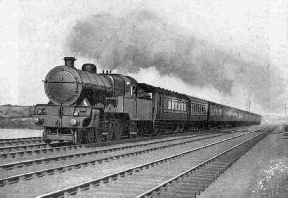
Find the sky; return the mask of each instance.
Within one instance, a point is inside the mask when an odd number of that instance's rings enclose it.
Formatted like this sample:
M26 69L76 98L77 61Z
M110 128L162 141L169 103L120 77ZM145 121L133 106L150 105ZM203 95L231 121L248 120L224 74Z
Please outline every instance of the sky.
M40 103L48 103L45 93L43 80L52 67L62 65L64 56L73 56L77 57L76 67L80 69L82 64L89 62L95 63L100 71L107 69L111 69L113 73L120 73L134 77L138 82L142 82L227 105L261 114L284 114L285 105L287 101L288 47L288 3L284 0L275 2L271 0L153 0L113 0L109 1L99 0L48 0L44 1L30 0L0 0L0 104L34 105Z

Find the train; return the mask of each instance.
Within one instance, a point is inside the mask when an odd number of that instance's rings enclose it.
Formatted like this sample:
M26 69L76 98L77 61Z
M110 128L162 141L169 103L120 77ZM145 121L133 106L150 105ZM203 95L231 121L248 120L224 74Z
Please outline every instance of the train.
M113 141L118 140L124 137L132 138L165 134L182 133L182 132L218 128L225 128L238 126L259 125L261 122L261 116L253 113L180 93L143 83L138 83L134 78L120 74L115 74L110 71L104 71L101 73L97 73L97 68L94 64L86 63L82 65L82 70L75 68L75 57L64 57L64 65L57 66L51 69L46 76L44 82L44 86L45 92L49 100L48 104L37 104L34 109L32 121L33 124L44 127L43 134L43 140L48 144L54 141L62 142L67 141L73 144L79 144L96 143L104 141Z

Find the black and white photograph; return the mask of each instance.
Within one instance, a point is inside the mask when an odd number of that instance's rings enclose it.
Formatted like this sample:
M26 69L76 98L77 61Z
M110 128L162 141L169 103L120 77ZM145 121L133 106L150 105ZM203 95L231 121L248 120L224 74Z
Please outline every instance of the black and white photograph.
M127 198L288 198L288 0L88 0L0 0L0 198Z

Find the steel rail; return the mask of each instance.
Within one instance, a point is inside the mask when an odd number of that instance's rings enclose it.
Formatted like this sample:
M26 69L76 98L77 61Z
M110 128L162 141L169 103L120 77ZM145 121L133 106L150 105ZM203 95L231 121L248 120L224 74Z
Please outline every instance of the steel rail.
M111 181L117 180L119 178L124 177L128 175L132 175L134 172L138 172L141 170L148 169L157 165L173 160L177 159L192 153L212 146L229 140L225 139L210 144L199 147L198 148L187 151L157 160L140 165L115 173L96 179L90 180L90 181L79 184L59 190L54 191L49 193L37 196L37 198L59 197L69 196L70 195L74 195L83 190L87 190L93 187L96 187L102 184L105 184ZM231 139L235 138L236 137L232 137Z
M45 153L45 154L49 152L52 153L56 151L58 151L75 150L80 148L84 148L84 146L82 145L70 145L68 146L54 147L39 149L30 150L14 152L2 153L0 153L0 158L6 158L10 157L15 158L17 156L24 156L26 154L30 155L35 154Z
M137 196L137 198L160 197L178 197L187 196L191 197L195 197L200 194L201 191L203 191L215 180L223 173L236 161L245 153L248 151L257 143L272 131L275 129L268 129L268 130L232 147L209 159L172 178L149 190ZM170 189L177 185L179 188L177 190ZM232 150L233 151L239 152L231 154ZM201 182L197 182L197 180L201 180ZM190 177L190 183L188 181ZM243 148L243 150L239 150Z
M95 155L103 153L114 152L116 151L128 149L141 147L158 144L169 142L176 141L184 139L197 138L197 136L186 136L180 138L174 139L164 140L152 142L147 142L134 145L130 145L112 148L95 150L91 151L84 152L66 155L64 155L53 157L44 158L29 160L12 163L4 164L0 165L0 169L4 169L9 170L16 168L21 168L26 166L30 166L34 164L41 164L45 162L46 163L53 161L65 160L67 159L78 158L84 156ZM201 140L213 138L221 136L220 134L216 135L192 140L188 140L181 144L183 144ZM59 149L64 147L56 147L53 149Z
M159 137L148 137L132 139L123 139L118 141L104 142L99 143L95 144L96 143L90 144L76 145L72 145L73 147L78 146L82 148L82 147L86 147L88 148L93 147L108 146L120 144L129 143L133 143L137 142L153 140L158 139L163 139L167 137L177 137L184 138L188 136L194 136L196 137L213 134L218 134L219 136L219 133L205 133L198 135L200 134L194 135L196 134L183 133L181 134L175 134L175 136L164 136L166 135ZM30 150L14 152L0 153L0 159L7 158L9 157L14 158L17 156L23 156L26 154L30 155L35 154L45 153L50 152L54 152L55 149L58 150L58 147L50 147L52 148L47 148ZM61 148L65 149L65 146L61 147Z
M34 140L40 140L43 138L41 137L26 137L24 138L20 138L6 139L0 139L1 144L3 142L12 142L19 141Z
M45 143L40 143L42 144L34 144L28 145L14 146L2 147L0 148L0 152L7 152L17 150L24 150L36 148L44 148L51 147Z
M160 137L146 137L131 139L123 139L118 141L114 141L104 142L99 143L85 144L81 145L89 148L90 147L94 147L107 146L119 144L130 143L159 139L161 139L169 137L182 137L188 136L195 135L188 132L183 132L185 133L169 134L165 134ZM53 152L55 149L58 150L56 146L54 150L53 147L48 149L47 148L30 150L14 152L0 153L0 158L4 159L9 157L14 158L17 156L23 156L26 154L30 155L35 154L45 153L49 152ZM232 130L219 132L218 130L213 130L204 132L200 134L195 134L198 136L202 136L212 134L227 134L233 132L246 132L244 131L250 132L249 130L245 129L230 129Z
M18 145L22 145L29 144L33 143L42 142L42 139L40 138L38 139L31 139L27 140L13 141L4 142L0 142L0 147L4 147L10 145L8 146Z
M33 178L33 176L42 177L46 174L50 175L55 174L56 171L60 172L58 173L64 172L67 170L78 169L82 167L86 167L90 165L101 164L104 162L108 162L116 159L118 160L119 159L133 156L154 151L175 146L176 146L180 145L176 143L177 144L171 144L149 149L133 152L117 155L95 160L82 162L80 163L53 168L38 171L27 173L21 174L14 176L3 178L0 179L0 187L6 186L7 182L11 184L19 182L21 178L28 180ZM248 134L252 132L248 132L243 134L242 134L212 143L195 149L191 150L191 152L197 151L223 142L243 136ZM180 144L183 144L190 143L188 142L190 141L182 143ZM189 142L193 142L193 139L192 141Z

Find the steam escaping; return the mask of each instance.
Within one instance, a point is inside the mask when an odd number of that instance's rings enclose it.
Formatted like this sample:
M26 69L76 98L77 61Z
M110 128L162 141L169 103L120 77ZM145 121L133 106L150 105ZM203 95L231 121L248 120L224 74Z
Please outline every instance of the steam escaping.
M211 84L216 89L226 94L230 94L233 84L233 80L229 79L225 74L225 69L222 63L223 56L221 52L209 49L210 50L196 48L195 38L190 34L186 33L182 30L167 23L153 12L144 10L137 10L122 18L107 14L100 14L92 16L84 21L79 21L74 27L67 41L70 51L77 55L92 59L96 59L100 64L106 68L115 69L122 71L139 72L140 68L148 68L154 66L161 75L170 75L181 79L186 83L199 87L204 87Z
M245 105L250 101L263 112L268 109L273 108L280 108L280 103L276 100L271 100L270 95L278 95L282 93L283 87L274 74L265 62L247 61L243 57L229 53L229 49L222 49L212 44L195 37L180 27L170 24L153 12L145 10L136 10L123 17L120 17L109 14L98 14L77 22L73 27L66 41L68 50L74 55L96 60L103 67L111 69L116 69L122 73L140 73L153 67L161 76L169 76L174 79L179 79L195 90L201 90L205 93L212 88L216 90L209 93L214 93L218 92L220 96L217 102L248 110ZM212 95L202 98L210 100ZM194 94L185 92L190 95L198 96Z

